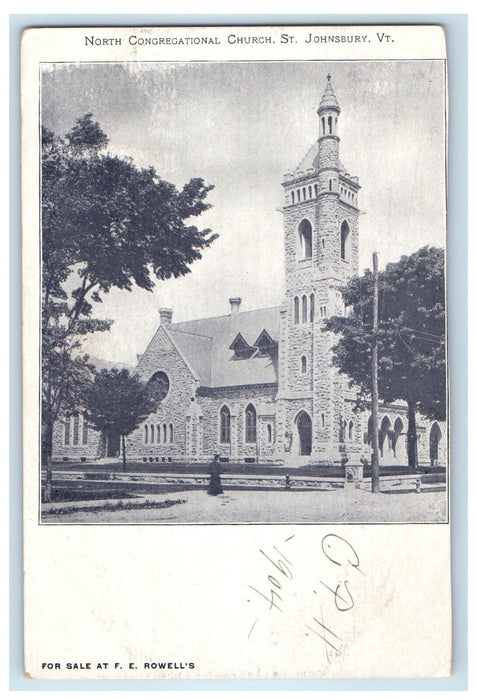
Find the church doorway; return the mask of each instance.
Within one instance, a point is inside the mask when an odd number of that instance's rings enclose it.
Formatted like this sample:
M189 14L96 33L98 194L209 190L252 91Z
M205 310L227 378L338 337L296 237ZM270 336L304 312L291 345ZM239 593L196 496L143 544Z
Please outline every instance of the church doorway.
M439 443L442 437L442 434L439 426L435 421L431 427L429 441L429 446L430 458L431 466L436 466L438 462L439 456Z
M299 456L307 456L311 455L312 441L312 422L309 414L305 411L301 411L296 418L296 423L298 432L299 446Z

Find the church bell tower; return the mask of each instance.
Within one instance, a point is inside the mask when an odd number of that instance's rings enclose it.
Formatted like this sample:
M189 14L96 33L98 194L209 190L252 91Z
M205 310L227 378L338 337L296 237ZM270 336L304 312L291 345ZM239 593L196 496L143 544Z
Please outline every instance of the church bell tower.
M329 316L342 314L344 309L340 289L351 277L358 274L358 199L359 185L358 178L350 175L340 161L338 128L341 110L329 76L318 110L318 138L298 166L283 176L286 296L281 317L279 372L279 389L277 399L278 419L282 426L283 444L277 447L289 464L337 462L340 458L340 432L344 410L344 381L332 364L332 347L336 342L334 335L323 330L323 323Z

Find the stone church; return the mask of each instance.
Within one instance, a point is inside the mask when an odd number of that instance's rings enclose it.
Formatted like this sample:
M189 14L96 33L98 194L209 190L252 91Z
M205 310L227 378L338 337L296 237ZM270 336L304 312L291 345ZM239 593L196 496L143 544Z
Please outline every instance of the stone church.
M354 465L364 453L370 459L370 412L353 413L355 394L332 364L332 349L337 337L322 330L324 318L345 313L340 288L358 272L359 240L359 178L349 174L340 160L338 128L340 108L329 77L317 112L319 136L299 165L283 177L283 200L286 294L282 306L241 312L241 298L231 298L227 315L174 323L172 309L161 309L159 328L138 360L136 371L141 380L149 383L156 400L156 410L127 440L128 459L147 462L206 462L218 451L223 462L262 463L293 466L305 464L326 465L340 463L344 455ZM115 454L118 446L92 430L79 412L56 425L54 459L85 461ZM406 465L406 404L380 405L379 430L380 463ZM446 461L446 426L417 417L419 465L444 465Z

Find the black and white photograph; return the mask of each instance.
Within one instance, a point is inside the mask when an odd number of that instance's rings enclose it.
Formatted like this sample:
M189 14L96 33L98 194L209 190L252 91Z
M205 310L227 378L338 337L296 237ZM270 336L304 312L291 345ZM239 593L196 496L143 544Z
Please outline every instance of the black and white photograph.
M200 62L135 62L43 64L41 72L41 210L42 296L41 523L120 523L447 522L447 482L445 260L445 61L388 61Z

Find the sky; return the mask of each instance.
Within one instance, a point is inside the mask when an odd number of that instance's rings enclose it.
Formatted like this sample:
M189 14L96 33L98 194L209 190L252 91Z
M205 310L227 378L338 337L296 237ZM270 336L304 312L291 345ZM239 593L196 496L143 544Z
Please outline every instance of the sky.
M78 117L91 112L109 138L110 152L131 157L138 166L154 166L161 177L180 187L195 176L215 186L208 198L213 208L191 223L218 232L220 236L185 277L157 283L153 293L141 290L109 292L95 315L114 320L111 331L90 335L85 344L85 350L105 360L135 364L137 353L143 353L158 326L160 306L174 309L174 322L229 313L228 297L241 296L242 311L282 304L284 293L283 207L283 174L295 168L318 137L318 118L316 111L324 91L328 72L342 111L339 119L340 157L348 172L360 178L360 269L370 268L372 252L378 251L380 267L425 245L445 246L445 77L443 61L368 61L305 62L157 63L62 64L46 66L42 78L42 123L59 135L69 131Z

